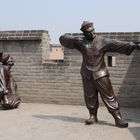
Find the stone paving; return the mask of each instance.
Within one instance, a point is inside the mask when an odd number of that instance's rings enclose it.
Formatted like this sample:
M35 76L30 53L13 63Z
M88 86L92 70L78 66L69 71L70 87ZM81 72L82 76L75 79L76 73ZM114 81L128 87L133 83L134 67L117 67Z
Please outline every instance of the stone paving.
M0 110L0 140L140 140L140 108L122 108L121 110L124 117L128 119L129 124L129 128L119 128L115 127L113 118L108 112L105 107L100 107L98 114L99 123L97 124L88 126L84 124L85 119L89 118L88 112L85 106L58 105L51 104L23 103L18 109L12 110Z

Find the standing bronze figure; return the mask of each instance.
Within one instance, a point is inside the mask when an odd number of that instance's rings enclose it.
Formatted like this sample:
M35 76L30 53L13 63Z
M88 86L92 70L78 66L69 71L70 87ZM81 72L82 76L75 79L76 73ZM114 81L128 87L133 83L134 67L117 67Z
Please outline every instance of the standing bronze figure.
M60 38L60 42L64 47L72 49L76 49L81 52L82 56L83 56L83 60L81 68L81 72L83 85L85 102L88 109L89 110L90 118L84 122L88 125L96 123L98 121L97 114L98 109L99 105L98 98L98 93L100 93L101 97L109 112L110 113L111 113L115 120L116 126L121 127L128 127L128 124L122 117L117 99L114 93L111 82L109 78L109 73L107 69L107 67L104 60L104 56L106 52L117 52L123 54L130 55L133 51L135 49L140 49L140 44L135 44L132 42L126 42L102 37L95 34L95 30L92 22L84 21L81 27L81 31L83 32L83 36L79 37L78 37L71 35L66 34L61 36Z
M11 68L14 64L13 58L8 55L3 55L3 53L0 53L0 102L3 109L13 109L18 107L21 101L20 97L16 94L17 86L14 80L10 71Z

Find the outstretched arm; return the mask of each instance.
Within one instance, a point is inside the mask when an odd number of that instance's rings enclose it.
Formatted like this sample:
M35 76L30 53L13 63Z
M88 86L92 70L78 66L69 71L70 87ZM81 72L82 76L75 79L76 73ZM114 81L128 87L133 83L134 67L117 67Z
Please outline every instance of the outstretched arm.
M67 48L74 49L76 47L76 43L77 41L76 37L73 36L68 34L66 34L61 36L60 36L59 40L62 46L63 46Z
M132 42L121 41L114 39L106 39L104 40L105 46L104 47L105 51L110 52L117 52L123 54L130 55L134 50L135 49L140 49L140 46L139 45Z

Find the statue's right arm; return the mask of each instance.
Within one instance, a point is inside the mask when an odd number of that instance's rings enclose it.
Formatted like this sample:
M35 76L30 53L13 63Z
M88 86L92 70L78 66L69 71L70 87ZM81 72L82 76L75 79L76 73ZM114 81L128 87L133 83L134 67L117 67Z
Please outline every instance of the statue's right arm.
M74 49L76 46L77 41L76 37L75 37L72 35L65 34L65 35L60 36L59 40L62 46L63 46L67 48Z

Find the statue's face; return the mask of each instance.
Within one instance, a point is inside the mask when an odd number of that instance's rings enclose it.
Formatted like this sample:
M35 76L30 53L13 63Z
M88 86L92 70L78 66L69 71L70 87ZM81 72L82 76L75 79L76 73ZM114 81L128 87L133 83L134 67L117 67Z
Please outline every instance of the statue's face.
M93 27L89 27L89 28L83 31L84 36L89 40L93 40L95 37L95 29Z
M8 64L13 65L14 63L14 59L10 56L8 60L7 61Z

